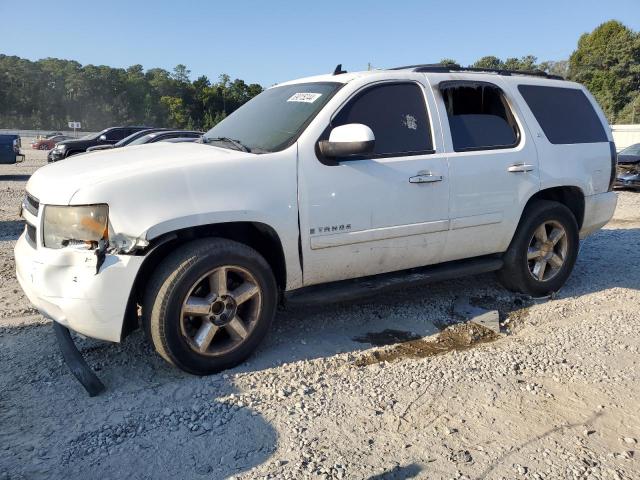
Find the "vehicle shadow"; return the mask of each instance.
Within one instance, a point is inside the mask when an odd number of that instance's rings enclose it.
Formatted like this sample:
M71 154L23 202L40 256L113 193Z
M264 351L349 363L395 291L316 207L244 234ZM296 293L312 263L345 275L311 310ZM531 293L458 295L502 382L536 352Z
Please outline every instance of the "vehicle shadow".
M13 241L17 240L22 233L25 227L25 222L22 220L0 220L0 241Z
M7 334L8 328L2 329L3 345L3 371L0 375L0 438L5 447L0 450L0 463L11 478L55 478L84 479L89 471L98 478L229 478L266 462L277 448L278 434L274 427L253 409L246 406L249 402L228 377L220 375L202 378L183 374L171 368L143 343L116 345L75 338L82 353L107 386L107 390L95 398L89 398L62 361L50 323Z
M7 181L17 181L15 182L26 181L30 179L31 174L0 174L0 182Z

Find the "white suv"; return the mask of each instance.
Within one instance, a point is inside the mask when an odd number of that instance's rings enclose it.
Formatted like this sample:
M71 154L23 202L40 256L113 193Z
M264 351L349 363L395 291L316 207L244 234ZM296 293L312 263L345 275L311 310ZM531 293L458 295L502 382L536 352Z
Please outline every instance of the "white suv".
M474 71L453 66L418 65L389 70L324 75L283 83L266 90L210 130L199 143L155 144L94 153L41 168L29 180L22 212L27 225L15 248L17 276L28 297L44 315L86 336L117 342L141 322L156 350L168 361L186 371L203 375L231 367L245 359L266 335L279 303L290 297L322 298L323 288L344 299L347 292L494 270L506 288L539 297L561 289L573 269L581 239L602 226L612 217L617 200L612 190L616 158L610 130L597 102L582 85L547 76L500 71Z

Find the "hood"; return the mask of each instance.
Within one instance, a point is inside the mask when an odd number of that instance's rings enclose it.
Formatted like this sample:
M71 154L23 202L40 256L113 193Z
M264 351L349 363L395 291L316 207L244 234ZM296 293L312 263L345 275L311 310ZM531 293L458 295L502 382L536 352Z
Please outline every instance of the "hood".
M92 186L105 181L117 181L119 177L142 176L151 170L157 171L164 169L188 168L190 164L206 162L222 162L240 157L253 156L253 154L196 143L160 143L91 152L84 155L73 156L62 161L50 164L39 169L31 176L25 189L43 204L67 205L71 203L73 196L81 190L90 190Z

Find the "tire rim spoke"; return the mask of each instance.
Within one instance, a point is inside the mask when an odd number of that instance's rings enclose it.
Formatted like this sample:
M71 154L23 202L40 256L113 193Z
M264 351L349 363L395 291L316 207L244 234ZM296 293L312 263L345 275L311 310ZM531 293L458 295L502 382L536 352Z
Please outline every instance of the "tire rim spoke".
M226 295L227 293L227 271L226 267L220 267L212 273L209 277L209 283L211 292L215 293L219 296Z
M211 303L206 299L193 296L189 296L183 308L184 314L192 316L207 316L210 312L210 307Z
M552 230L552 231L549 236L549 240L553 243L554 247L565 235L565 231L561 228L557 227Z
M552 268L557 269L561 268L564 262L562 258L557 254L553 254L549 260L548 261Z
M259 288L254 284L247 281L230 293L230 294L235 300L238 306L240 305L248 300L254 296L259 292Z
M545 243L547 241L546 224L541 224L536 230L534 234L535 238L541 243Z
M240 339L244 339L248 336L248 332L243 321L236 315L225 327L230 334L235 337Z
M546 269L547 261L542 258L538 260L535 263L532 274L540 281L542 281L544 277L544 274Z
M542 256L542 254L540 250L536 248L532 247L529 247L527 255L527 259L529 260L533 260L538 258Z
M194 337L194 342L198 347L199 351L203 353L207 351L215 335L220 328L212 323L208 320L205 320L200 327Z

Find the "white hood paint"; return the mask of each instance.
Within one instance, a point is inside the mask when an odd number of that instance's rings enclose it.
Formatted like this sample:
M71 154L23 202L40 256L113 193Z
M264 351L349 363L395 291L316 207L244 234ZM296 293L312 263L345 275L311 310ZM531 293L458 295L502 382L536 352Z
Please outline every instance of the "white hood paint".
M171 169L177 166L186 167L192 162L205 160L211 162L248 155L246 153L194 143L161 143L129 147L95 152L74 156L38 169L28 181L26 189L42 203L64 205L71 204L74 194L82 190L90 190L92 186L103 181L149 172L149 170Z

